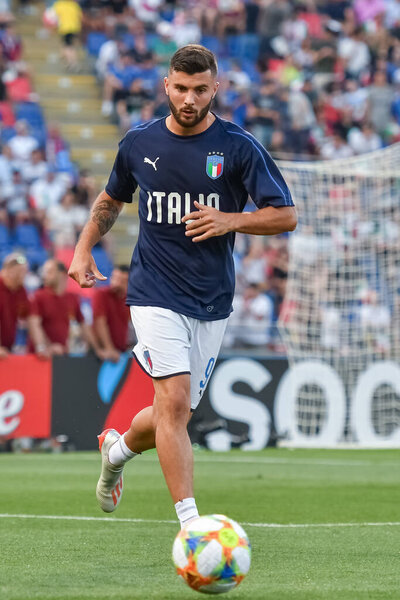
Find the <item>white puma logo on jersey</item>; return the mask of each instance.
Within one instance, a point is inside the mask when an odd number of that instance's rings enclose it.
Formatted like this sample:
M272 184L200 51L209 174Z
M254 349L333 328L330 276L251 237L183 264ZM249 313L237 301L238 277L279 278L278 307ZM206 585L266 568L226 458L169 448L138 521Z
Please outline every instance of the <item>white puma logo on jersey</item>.
M157 170L156 163L159 159L159 157L156 158L154 162L152 161L147 157L144 158L144 163L151 164L156 172Z

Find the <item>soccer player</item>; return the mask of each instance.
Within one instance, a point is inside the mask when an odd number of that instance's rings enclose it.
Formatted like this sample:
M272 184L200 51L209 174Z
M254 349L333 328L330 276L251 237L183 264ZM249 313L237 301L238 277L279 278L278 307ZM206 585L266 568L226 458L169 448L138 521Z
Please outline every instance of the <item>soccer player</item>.
M82 287L91 287L104 277L98 270L90 250L112 226L125 202L131 202L136 186L140 187L139 204L140 234L132 259L127 298L138 341L134 349L135 359L153 379L155 394L153 405L144 409L135 416L128 431L121 435L114 430L106 430L99 437L103 468L96 489L99 504L104 511L111 512L119 505L122 492L122 471L127 461L146 450L156 447L161 466L182 527L198 515L193 492L193 456L186 424L201 399L215 363L230 312L234 288L234 271L232 255L235 232L263 235L279 234L295 228L297 220L290 193L282 176L269 155L256 139L239 127L216 116L210 109L218 88L216 58L208 49L198 45L189 45L179 49L172 57L168 74L164 81L171 112L169 116L140 125L128 132L122 141L106 188L97 198L76 247L69 273ZM242 214L249 194L259 210Z

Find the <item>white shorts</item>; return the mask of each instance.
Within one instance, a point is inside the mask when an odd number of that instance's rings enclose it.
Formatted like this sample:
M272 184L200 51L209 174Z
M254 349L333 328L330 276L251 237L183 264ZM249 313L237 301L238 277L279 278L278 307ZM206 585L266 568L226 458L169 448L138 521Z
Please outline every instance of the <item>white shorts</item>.
M190 374L191 399L191 408L195 409L199 404L215 364L221 345L228 319L209 321L201 321L160 307L142 306L130 306L131 316L138 341L133 350L134 356L145 371L153 378L165 378L180 374Z

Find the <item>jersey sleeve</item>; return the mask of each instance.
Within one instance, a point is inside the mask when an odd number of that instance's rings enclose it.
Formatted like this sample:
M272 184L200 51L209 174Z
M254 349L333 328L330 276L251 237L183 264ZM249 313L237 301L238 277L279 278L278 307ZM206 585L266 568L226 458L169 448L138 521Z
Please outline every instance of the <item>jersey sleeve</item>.
M263 208L269 206L279 207L284 206L294 206L290 191L281 173L272 158L262 145L255 138L248 136L242 136L246 137L241 146L242 181L248 193L258 208Z
M128 135L120 142L118 152L115 160L114 165L107 184L105 188L106 192L112 199L128 203L132 203L132 196L137 187L137 183L133 177L129 167L129 153L131 149L133 140L133 136Z

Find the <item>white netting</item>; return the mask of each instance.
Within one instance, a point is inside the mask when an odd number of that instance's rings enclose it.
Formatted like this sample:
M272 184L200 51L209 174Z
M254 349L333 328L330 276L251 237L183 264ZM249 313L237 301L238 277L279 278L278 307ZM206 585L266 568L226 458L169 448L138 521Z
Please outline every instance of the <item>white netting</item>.
M347 404L347 419L343 429L343 439L357 439L351 420L351 405L361 374L378 361L400 363L400 143L385 149L350 159L310 163L280 162L279 166L291 190L298 209L299 223L296 231L290 238L290 264L286 296L279 323L291 365L310 359L325 362L334 369L343 382ZM400 399L398 386L383 382L371 392L370 405L371 421L375 436L389 437L400 425ZM326 418L327 408L322 388L312 383L298 387L295 411L298 431L307 436L317 435Z

